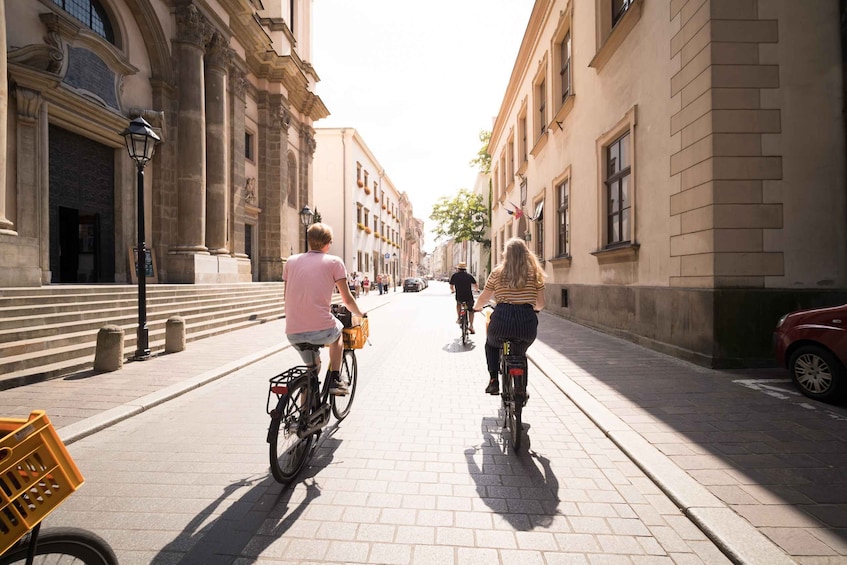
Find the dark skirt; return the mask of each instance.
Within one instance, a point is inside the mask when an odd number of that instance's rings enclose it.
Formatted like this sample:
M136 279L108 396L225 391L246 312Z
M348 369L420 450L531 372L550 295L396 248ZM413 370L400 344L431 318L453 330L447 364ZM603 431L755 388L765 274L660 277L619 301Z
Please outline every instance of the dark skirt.
M538 320L537 315L531 304L512 304L502 303L496 305L488 326L485 349L488 371L491 376L495 376L499 368L499 353L503 342L507 340L511 341L513 345L512 354L521 355L525 354L528 348L536 340Z

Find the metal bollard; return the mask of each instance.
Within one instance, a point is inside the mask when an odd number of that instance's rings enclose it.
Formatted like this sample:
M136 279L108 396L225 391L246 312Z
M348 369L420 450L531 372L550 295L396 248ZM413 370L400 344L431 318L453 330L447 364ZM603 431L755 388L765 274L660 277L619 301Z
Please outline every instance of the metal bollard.
M123 362L124 331L121 327L114 325L108 325L103 327L98 331L94 363L94 370L102 372L111 372L122 368Z
M186 346L185 321L183 317L175 316L167 319L166 326L165 353L170 353L179 352L184 350Z

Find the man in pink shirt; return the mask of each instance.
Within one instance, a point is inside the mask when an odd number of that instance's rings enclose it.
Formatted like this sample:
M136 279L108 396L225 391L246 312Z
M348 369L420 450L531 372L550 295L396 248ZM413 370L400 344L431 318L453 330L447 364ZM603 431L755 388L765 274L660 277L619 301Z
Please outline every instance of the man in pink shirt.
M330 311L333 289L338 290L345 305L355 316L364 317L348 288L346 268L341 258L328 254L333 234L331 227L322 223L314 223L307 230L308 252L289 257L283 270L286 328L287 339L293 344L306 343L329 346L330 364L327 376L332 379L330 393L337 395L347 395L347 383L341 382L339 370L343 356L342 324ZM306 363L314 362L311 353L301 351L301 356ZM315 361L320 364L320 357Z

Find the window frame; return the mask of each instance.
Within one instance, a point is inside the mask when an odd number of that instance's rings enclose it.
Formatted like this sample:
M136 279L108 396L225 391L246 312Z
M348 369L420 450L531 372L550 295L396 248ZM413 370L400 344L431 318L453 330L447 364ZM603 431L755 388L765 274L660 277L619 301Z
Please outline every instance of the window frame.
M613 23L613 0L595 0L595 27L596 47L595 54L588 66L600 72L624 42L626 38L640 19L644 0L628 0L627 8L623 11L618 19Z
M117 32L116 26L111 15L105 6L97 0L87 0L87 6L78 6L82 9L88 8L88 14L82 14L70 10L66 7L69 2L79 4L78 0L51 0L53 5L61 9L75 20L83 24L86 28L99 37L111 44L117 47L119 34ZM99 23L102 27L102 32L96 27L91 23ZM88 22L78 16L87 15ZM99 21L97 22L92 21L95 15Z
M544 56L539 64L539 68L532 83L533 118L532 123L533 131L537 132L533 146L530 152L531 156L537 156L541 150L546 144L548 138L550 121L549 120L550 115L548 79L547 77L548 59L546 51Z
M593 254L602 262L609 258L635 260L640 246L638 242L638 199L637 172L638 163L637 148L637 106L633 106L617 124L596 140L597 164L597 209L598 213L597 250ZM629 158L628 187L630 203L629 208L629 239L614 242L609 242L609 205L606 187L609 177L607 173L609 169L607 148L629 133Z

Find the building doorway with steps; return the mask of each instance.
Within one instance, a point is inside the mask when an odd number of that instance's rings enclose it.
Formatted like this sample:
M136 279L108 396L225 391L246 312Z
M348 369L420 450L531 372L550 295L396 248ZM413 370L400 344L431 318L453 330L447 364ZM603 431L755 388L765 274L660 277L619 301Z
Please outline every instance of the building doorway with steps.
M49 218L51 283L106 283L115 281L114 154L113 149L51 124L49 128Z

